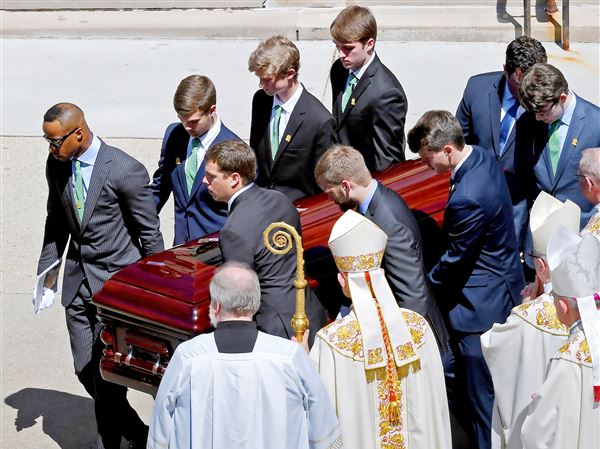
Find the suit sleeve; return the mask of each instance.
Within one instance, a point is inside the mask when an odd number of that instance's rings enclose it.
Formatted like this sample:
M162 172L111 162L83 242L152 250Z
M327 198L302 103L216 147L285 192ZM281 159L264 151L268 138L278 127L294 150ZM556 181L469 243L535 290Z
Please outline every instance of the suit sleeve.
M132 220L138 235L141 247L142 257L146 257L161 251L164 249L163 239L160 230L159 218L155 207L152 198L147 171L142 164L137 161L133 160L133 164L127 168L127 176L120 178L118 197L124 214Z
M427 317L427 289L421 261L419 257L419 242L414 240L405 227L397 223L389 231L383 263L385 274L400 307L407 308Z
M251 247L248 245L248 241L241 236L236 231L229 229L221 229L219 236L219 241L222 254L225 262L234 261L245 263L249 265L253 269L255 269L254 258L254 254Z
M167 201L173 189L169 170L168 169L168 143L171 133L177 124L173 123L167 127L162 143L160 157L158 163L158 167L154 173L150 187L154 203L159 214L164 205Z
M452 285L464 285L479 253L480 243L487 229L487 219L484 209L478 202L466 197L452 197L452 207L447 209L445 218L448 222L447 250L442 256L440 260L433 268L429 274L430 283L437 288Z
M49 165L47 162L46 167L46 176L48 187L47 214L45 224L43 243L37 270L38 274L42 272L63 255L70 233L64 209L58 193L52 184Z
M470 103L468 100L468 94L469 84L467 84L464 91L463 96L459 105L456 112L456 117L459 122L464 134L465 140L468 143L472 143L470 139L472 132L472 117Z
M405 161L404 147L405 143L404 129L407 110L407 103L406 98L403 93L397 88L393 88L382 93L377 100L377 104L373 107L373 137L375 146L381 149L381 152L394 161Z

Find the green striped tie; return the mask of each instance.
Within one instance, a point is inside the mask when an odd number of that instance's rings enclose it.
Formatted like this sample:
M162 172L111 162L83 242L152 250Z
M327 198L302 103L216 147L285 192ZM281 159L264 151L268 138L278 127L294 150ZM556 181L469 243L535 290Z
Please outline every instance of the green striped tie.
M342 112L344 112L351 96L355 85L357 84L358 78L352 73L350 73L348 77L348 82L343 94L341 108L342 106Z
M282 110L282 106L278 105L273 108L274 112L272 123L271 136L271 145L272 159L274 160L279 147L280 139L279 132L279 128Z
M552 123L550 127L549 136L549 154L552 172L555 176L560 156L560 139L559 128L562 123L560 119Z
M79 218L80 222L82 222L84 211L85 202L83 186L83 180L81 170L81 162L75 158L74 162L75 168L74 195L75 203L77 214Z
M190 194L193 186L196 174L198 169L197 164L198 154L198 150L200 146L200 139L195 137L192 141L192 150L190 155L187 159L185 165L186 185L187 183L188 194Z

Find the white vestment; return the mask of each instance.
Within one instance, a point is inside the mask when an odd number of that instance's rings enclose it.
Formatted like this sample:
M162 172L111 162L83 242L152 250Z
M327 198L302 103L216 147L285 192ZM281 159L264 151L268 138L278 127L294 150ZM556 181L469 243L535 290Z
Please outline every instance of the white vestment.
M529 413L524 422L521 435L524 449L600 449L600 408L593 409L593 387L591 361L588 345L583 332L579 330L568 337L568 341L560 348L551 361L547 378L534 397L529 407Z
M495 398L492 419L492 449L522 449L520 433L532 396L544 382L550 359L566 341L568 336L568 329L558 320L553 300L549 295L544 294L534 300L514 308L504 324L494 324L492 328L481 336L482 351L493 380Z
M434 336L424 318L412 311L401 309L403 318L407 324L420 360L420 367L415 371L408 365L401 369L398 383L400 418L399 424L393 425L384 417L387 404L381 399L387 397L385 368L365 371L362 337L358 321L354 312L322 329L317 334L310 355L315 362L329 392L336 409L342 430L345 448L356 449L451 449L450 423L442 365L440 356Z
M160 385L156 398L148 438L148 449L288 449L316 449L343 448L342 439L338 422L323 383L304 349L296 343L259 332L253 351L249 353L219 353L212 334L201 335L181 344L174 353Z

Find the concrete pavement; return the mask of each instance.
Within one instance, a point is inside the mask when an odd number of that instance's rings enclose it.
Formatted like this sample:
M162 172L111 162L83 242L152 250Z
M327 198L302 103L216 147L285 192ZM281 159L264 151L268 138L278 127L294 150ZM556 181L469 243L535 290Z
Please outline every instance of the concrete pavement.
M128 29L126 20L116 31L96 37L67 35L77 23L65 19L62 33L54 37L41 33L43 21L27 25L32 33L7 34L7 13L2 13L0 139L0 258L0 376L0 447L4 449L89 448L93 444L94 427L92 403L74 376L63 311L59 303L37 316L33 315L30 299L42 237L47 189L43 173L47 146L40 136L42 115L49 106L59 101L74 101L84 108L92 129L109 142L122 148L144 163L151 174L155 167L165 126L177 118L171 107L173 92L180 79L191 73L202 73L211 77L217 85L219 112L224 122L243 137L248 139L251 97L257 87L255 76L247 71L247 57L257 44L257 39L210 40L201 30L187 37L162 37L157 29L152 37ZM407 131L424 111L434 108L455 110L468 77L475 73L501 69L506 42L396 41L381 39L376 46L379 55L401 81L407 93L409 108ZM600 105L599 44L572 41L572 51L565 52L551 40L544 42L551 61L563 71L576 93ZM329 106L328 70L335 56L333 45L327 40L302 40L298 42L302 59L300 78L307 88ZM132 402L147 420L152 406L151 397L132 391ZM172 205L166 205L160 217L167 246L172 240ZM90 13L89 19L95 22L98 13ZM276 23L265 31L277 32Z

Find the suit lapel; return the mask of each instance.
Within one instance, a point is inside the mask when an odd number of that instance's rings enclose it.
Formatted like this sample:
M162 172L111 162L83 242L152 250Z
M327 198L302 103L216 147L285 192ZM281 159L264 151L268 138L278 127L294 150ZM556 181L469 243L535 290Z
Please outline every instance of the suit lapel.
M501 100L504 93L504 75L494 84L494 91L490 91L488 96L490 115L490 126L492 133L493 149L497 157L500 155L499 141L500 131L500 120L502 104Z
M553 188L555 188L560 180L570 159L575 152L579 137L583 129L585 118L585 114L582 109L577 107L576 105L567 133L560 155L559 161L557 167L556 174L553 181Z
M81 232L84 231L90 219L106 180L109 170L109 165L112 160L106 145L101 140L101 145L95 162L91 177L90 183L85 202L84 214L81 225Z
M67 163L64 163L64 168L61 162L59 166L63 171L55 179L55 183L58 190L61 194L61 200L64 210L70 214L71 220L79 230L82 227L76 212L74 202L72 178L72 162Z
M359 80L354 89L346 107L338 124L338 130L346 120L350 114L360 97L371 83L371 77L373 77L379 68L380 62L378 57L376 54L373 60ZM340 111L341 109L341 99L343 95L343 90L341 95L339 95Z

